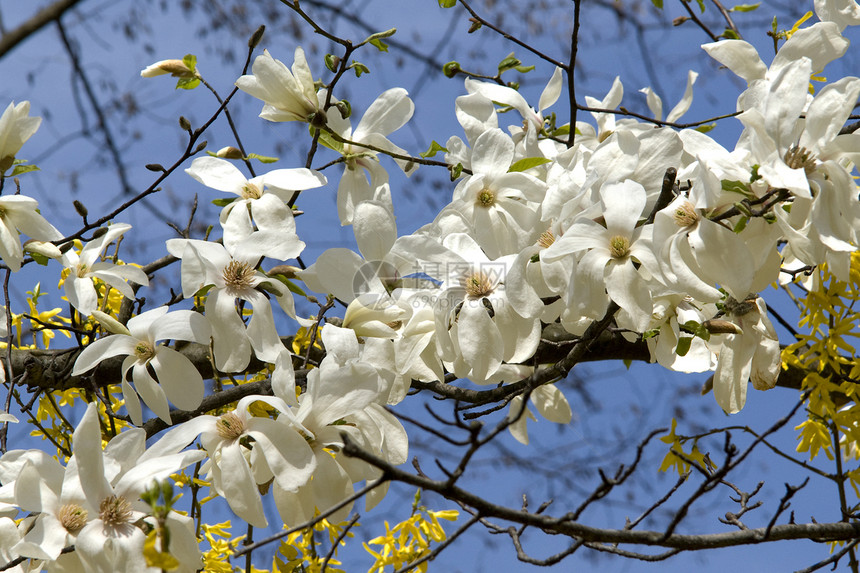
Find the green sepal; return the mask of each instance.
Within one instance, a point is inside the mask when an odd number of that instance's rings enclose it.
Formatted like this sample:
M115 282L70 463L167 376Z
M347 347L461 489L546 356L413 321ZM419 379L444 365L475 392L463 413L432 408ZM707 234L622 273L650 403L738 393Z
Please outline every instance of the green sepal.
M690 349L693 337L680 337L676 348L675 352L678 356L682 357L686 355Z
M219 207L225 207L230 204L234 202L237 198L218 198L212 200L212 204Z

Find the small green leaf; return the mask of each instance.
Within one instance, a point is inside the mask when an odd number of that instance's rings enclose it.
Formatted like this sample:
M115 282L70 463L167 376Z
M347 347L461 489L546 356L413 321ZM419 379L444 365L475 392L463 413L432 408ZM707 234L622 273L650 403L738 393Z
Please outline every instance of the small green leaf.
M193 72L196 71L196 65L197 59L195 55L191 54L186 54L182 60L183 62L189 70Z
M742 232L746 226L749 220L749 218L745 216L743 218L742 216L733 229L733 232L738 233Z
M331 134L325 131L321 131L318 140L320 144L338 153L343 153L344 144L339 141L335 140ZM313 133L314 128L311 128Z
M750 12L755 10L760 7L761 3L757 3L755 4L740 4L733 7L728 11L732 12Z
M453 78L460 72L461 68L459 63L455 61L451 61L443 65L443 69L442 70L444 75L449 78Z
M723 191L739 193L747 196L750 192L748 184L740 181L732 180L722 180L721 183L721 187Z
M388 45L381 40L377 39L373 39L368 42L379 50L379 51L384 52L388 52Z
M522 62L514 56L514 53L512 52L500 62L498 66L498 70L500 74L508 70L513 69L522 64Z
M718 37L720 37L732 40L735 40L740 39L740 36L733 30L729 28L726 28L723 33Z
M337 67L341 59L337 56L332 54L326 54L324 58L325 65L329 71L334 73L337 71Z
M176 89L180 89L191 90L199 86L201 82L200 79L195 77L196 78L180 78L177 82Z
M356 76L357 77L361 77L362 74L366 73L370 73L369 68L365 65L357 61L353 61L348 68L352 68Z
M29 253L33 260L42 266L46 266L51 259L41 254L37 253Z
M212 200L212 204L213 204L219 207L224 207L234 202L236 198L219 198Z
M456 0L438 0L438 3L441 8L450 8L455 6L456 4Z
M527 73L534 70L535 66L533 65L529 66L520 65L512 68L521 73Z
M276 157L263 156L255 153L251 153L246 157L249 159L256 159L262 163L267 164L276 162L280 159Z
M623 365L624 363L626 369L629 370L632 364L632 359L624 359L623 361Z
M682 357L686 355L690 349L693 337L680 337L675 351L677 355Z
M451 180L453 181L459 178L462 173L463 169L463 165L459 162L458 164L450 168Z
M425 152L418 154L423 158L433 157L439 152L447 152L448 150L437 142L433 140L428 150Z
M508 172L521 172L546 163L548 163L552 160L546 158L538 157L534 157L532 158L524 158L515 162L508 170Z
M705 4L704 0L697 0L697 2L699 6L701 12L704 13L705 11Z
M14 177L26 173L40 170L38 166L34 165L30 165L18 164L14 168L9 176Z
M560 127L551 132L551 136L557 137L569 135L570 131L570 125L568 124ZM579 134L578 130L576 133Z
M381 40L392 36L397 32L396 28L391 28L391 29L373 34L367 38L361 43L369 43L374 46L379 50L384 52L388 52L388 45Z
M652 4L657 8L659 9L663 9L663 0L652 0Z
M714 122L715 123L701 125L696 127L695 130L701 133L706 133L712 130L717 126L716 122Z

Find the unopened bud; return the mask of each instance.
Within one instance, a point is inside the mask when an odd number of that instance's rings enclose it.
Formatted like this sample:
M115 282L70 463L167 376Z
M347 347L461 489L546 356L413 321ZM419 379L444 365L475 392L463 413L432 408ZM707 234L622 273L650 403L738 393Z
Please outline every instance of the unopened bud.
M162 165L158 164L148 164L144 166L148 170L155 172L163 172L166 170L165 169Z
M318 110L308 116L308 121L310 125L317 128L321 128L327 126L327 118L326 113L322 110Z
M208 142L208 141L205 140L198 144L194 152L195 153L197 153L203 150L207 146Z
M83 204L83 203L78 200L73 200L73 204L76 211L82 218L86 218L88 216L88 212L87 208Z
M268 276L281 275L288 279L292 279L297 276L297 272L301 271L301 268L291 265L278 265L273 267L266 273Z
M249 49L254 49L259 44L262 39L264 35L265 29L265 25L261 25L252 35L249 40L248 45Z
M58 259L62 256L62 252L54 243L39 241L32 239L25 242L23 246L23 250L28 253L35 254L54 259Z
M340 100L335 105L339 111L341 115L342 119L348 119L351 115L351 104L345 100Z
M174 77L181 78L192 78L197 76L196 72L190 69L182 60L173 59L159 61L153 64L141 71L141 77L148 78L168 74Z
M188 119L183 116L180 116L179 120L179 124L181 128L185 131L190 131L191 129L191 125Z
M108 228L106 227L101 227L97 229L96 229L93 234L92 239L95 239L102 236L108 232Z
M240 150L232 146L228 146L221 149L216 152L216 157L226 159L243 159L243 155Z
M736 324L729 321L718 319L704 321L703 326L712 334L743 334L743 330Z

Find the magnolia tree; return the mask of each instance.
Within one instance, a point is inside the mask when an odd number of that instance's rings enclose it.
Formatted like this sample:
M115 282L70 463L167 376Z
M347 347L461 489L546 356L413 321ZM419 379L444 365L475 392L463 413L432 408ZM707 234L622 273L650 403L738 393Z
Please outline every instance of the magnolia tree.
M850 50L842 31L860 21L860 7L851 0L816 0L814 10L786 31L773 24L773 58L743 40L729 10L714 2L727 28L717 36L687 3L689 18L714 40L701 48L744 83L723 116L681 123L693 101L696 72L690 72L683 97L664 118L661 97L645 87L649 115L622 108L622 81L597 98L577 91L574 74L581 19L579 0L571 5L571 50L548 54L506 33L462 0L473 31L500 35L554 68L537 100L529 101L501 74L528 68L511 55L491 78L450 61L440 73L466 80L452 110L463 130L425 150L404 149L392 141L413 115L414 104L403 87L387 88L363 111L338 95L367 70L355 54L387 48L394 29L359 38L340 38L292 0L281 2L338 49L322 57L260 50L263 27L250 38L246 64L229 95L222 98L197 69L195 56L159 61L142 70L141 77L172 76L182 89L209 89L218 101L210 118L198 127L180 117L187 145L171 165L151 164L152 184L121 205L93 214L77 201L78 227L56 226L40 212L25 144L41 126L27 102L10 103L0 118L0 255L4 269L5 409L0 445L0 571L256 571L298 571L340 568L362 515L370 538L362 565L376 571L419 571L469 529L507 537L518 560L550 566L577 552L598 552L657 562L682 552L803 539L822 544L805 571L838 564L857 570L860 413L854 394L860 370L850 338L857 335L854 305L860 295L860 204L854 180L860 145L852 112L860 95L860 78L820 78L820 71ZM600 471L597 483L569 506L538 498L498 502L464 482L480 452L503 439L529 444L530 420L570 424L572 408L557 383L597 360L639 361L709 379L703 393L728 415L742 411L750 388L795 394L793 406L760 430L730 425L687 436L677 425L644 431L631 459ZM133 260L124 243L142 230L123 222L130 209L160 191L166 180L199 191L222 210L201 235L190 222L160 248L157 260ZM247 148L229 113L237 98L262 101L261 121L305 123L305 165L277 164ZM336 183L337 217L353 232L358 249L334 248L307 262L295 220L305 191ZM398 233L393 208L400 195L391 171L439 170L450 177L449 202L413 234ZM629 487L635 476L670 470L679 477L623 523L592 520L602 501ZM765 449L791 462L800 476L781 498L764 504L737 471ZM37 264L58 275L69 310L46 310L37 285L26 309L11 303L9 289ZM804 474L833 483L826 500L842 517L826 523L787 511L804 492ZM418 490L411 512L394 527L374 520L374 508L396 484ZM455 456L452 465L408 453L414 436L429 435ZM30 424L44 447L24 450L7 440L8 424ZM772 312L762 297L788 293L799 317L796 327ZM724 147L707 134L716 121L741 123L742 134ZM213 153L202 138L223 117L233 137ZM440 399L422 420L402 413L401 403L429 402ZM715 501L722 517L691 523L690 515ZM566 538L566 548L547 555L539 537ZM797 436L797 452L774 445L782 431ZM225 519L248 524L245 537L226 534ZM278 532L251 543L254 527ZM422 506L420 492L434 492L434 507ZM781 341L771 319L776 315L787 333ZM663 464L644 462L656 450Z

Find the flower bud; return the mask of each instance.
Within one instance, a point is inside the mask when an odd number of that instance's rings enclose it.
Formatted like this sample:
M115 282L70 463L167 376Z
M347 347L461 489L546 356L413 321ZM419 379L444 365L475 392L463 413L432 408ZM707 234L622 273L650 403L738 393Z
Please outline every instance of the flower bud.
M243 159L243 155L240 150L236 148L231 146L226 147L222 148L216 152L216 157L226 159Z
M174 77L181 78L192 78L197 76L196 72L190 69L182 60L177 59L161 60L153 64L141 71L141 77L148 78L168 74Z
M40 255L48 258L57 259L62 258L62 252L54 243L39 241L31 239L25 242L23 246L24 251L28 253Z

